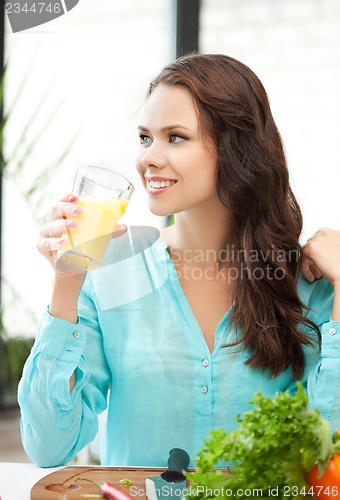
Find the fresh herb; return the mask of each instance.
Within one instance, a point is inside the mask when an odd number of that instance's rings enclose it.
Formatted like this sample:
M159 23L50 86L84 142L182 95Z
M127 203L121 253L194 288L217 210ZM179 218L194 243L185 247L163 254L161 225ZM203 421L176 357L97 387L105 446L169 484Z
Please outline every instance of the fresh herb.
M81 494L80 497L85 498L91 498L91 499L95 498L99 498L103 499L104 498L103 495L99 494Z
M133 500L133 497L128 493L124 491L119 487L109 482L104 482L103 484L99 484L92 480L88 478L82 477L78 479L80 480L87 481L93 484L99 488L101 495L92 495L88 496L88 494L81 496L88 498L103 498L115 500Z
M185 474L190 483L191 496L197 500L205 498L219 498L225 500L226 496L235 497L240 500L257 496L266 499L280 498L291 499L305 498L309 488L306 478L308 472L318 461L320 476L335 452L340 450L339 441L331 444L329 423L321 417L318 410L308 408L308 398L302 385L298 381L296 394L292 396L289 390L278 394L272 399L257 393L250 403L255 405L255 408L238 417L239 428L228 433L221 429L212 431L199 452L194 473ZM232 474L221 469L215 469L225 462L233 468Z
M133 483L131 479L123 479L119 480L119 483L123 485L132 485L132 483Z

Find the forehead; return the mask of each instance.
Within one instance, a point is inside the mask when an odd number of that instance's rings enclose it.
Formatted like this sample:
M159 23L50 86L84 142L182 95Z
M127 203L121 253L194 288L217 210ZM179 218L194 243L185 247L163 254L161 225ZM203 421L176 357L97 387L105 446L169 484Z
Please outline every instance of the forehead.
M177 123L189 128L198 129L198 113L192 96L187 88L176 85L171 85L159 84L147 99L144 110L143 125L146 127L152 126L157 127L162 127Z

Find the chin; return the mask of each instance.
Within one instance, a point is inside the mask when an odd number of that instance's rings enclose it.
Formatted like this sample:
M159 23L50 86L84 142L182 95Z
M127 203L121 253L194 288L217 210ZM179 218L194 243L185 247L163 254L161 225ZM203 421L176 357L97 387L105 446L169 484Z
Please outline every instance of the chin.
M151 212L151 213L157 216L168 217L166 216L172 215L172 212L164 210L154 208L150 207L149 208Z
M186 208L174 203L157 203L158 200L149 200L149 209L154 215L166 217L167 216L173 215L180 212L184 210Z

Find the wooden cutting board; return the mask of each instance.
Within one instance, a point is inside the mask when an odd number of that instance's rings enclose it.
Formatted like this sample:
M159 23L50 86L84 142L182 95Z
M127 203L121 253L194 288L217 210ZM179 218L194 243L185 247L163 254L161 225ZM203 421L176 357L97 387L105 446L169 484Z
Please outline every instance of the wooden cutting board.
M31 500L70 500L77 499L86 500L86 495L93 495L100 494L99 488L94 484L89 481L92 481L99 485L107 481L119 486L137 499L135 500L146 500L145 489L145 479L148 477L158 476L166 469L158 468L137 468L115 467L89 467L70 466L61 469L50 474L39 480L33 487L31 491ZM123 479L129 479L132 483L128 486L123 486L119 481Z

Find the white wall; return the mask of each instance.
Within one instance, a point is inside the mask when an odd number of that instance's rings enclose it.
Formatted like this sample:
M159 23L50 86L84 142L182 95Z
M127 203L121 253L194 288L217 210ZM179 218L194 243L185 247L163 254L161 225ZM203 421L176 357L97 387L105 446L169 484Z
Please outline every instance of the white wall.
M135 154L139 146L137 127L148 84L170 58L170 0L159 2L152 0L119 2L111 0L80 0L79 4L67 14L44 25L19 33L12 34L8 21L5 34L7 73L5 103L7 109L11 109L18 90L24 81L24 89L10 119L6 133L5 152L10 153L17 142L21 132L35 111L46 89L50 89L42 111L37 112L38 119L29 128L29 137L33 137L51 114L55 114L28 160L20 184L30 185L33 175L52 163L76 134L77 139L72 149L49 183L43 189L43 198L38 206L38 215L44 221L54 200L71 188L77 166L89 164L107 166L124 174L136 184L137 188L126 214L126 219L129 223L158 225L162 222L149 214L143 189L135 172ZM30 209L21 197L18 181L4 181L3 264L5 322L12 333L35 332L36 322L23 313L23 304L39 318L49 299L52 274L48 265L34 248L40 226L32 216Z
M149 215L144 194L134 169L134 159L138 144L136 127L148 82L172 56L170 31L171 19L170 0L130 0L123 2L112 0L80 0L79 4L66 15L47 24L21 33L12 34L8 23L6 34L6 59L9 63L5 106L10 109L18 87L24 82L23 93L10 121L6 135L6 151L10 151L47 88L52 86L37 123L28 129L31 137L52 111L59 110L29 159L24 180L29 184L33 172L40 171L54 160L77 131L77 141L50 183L44 187L44 197L37 210L43 220L52 201L70 187L76 168L84 164L106 165L123 173L135 181L137 188L127 214L128 223L160 225L159 220ZM339 227L338 193L340 177L339 156L340 104L340 6L339 0L202 0L201 33L201 52L224 52L245 62L256 72L266 87L277 123L283 137L294 186L305 216L304 238L321 226ZM38 317L48 301L52 271L34 249L39 227L19 194L17 183L6 181L4 206L3 269L4 277L23 298L25 306ZM5 319L11 332L34 331L36 321L23 315L21 306L10 298L6 285Z
M294 189L302 208L305 221L303 240L322 226L340 228L339 214L340 160L340 1L336 0L203 0L201 30L201 50L205 52L223 52L244 62L259 76L269 95L273 113L284 142Z

